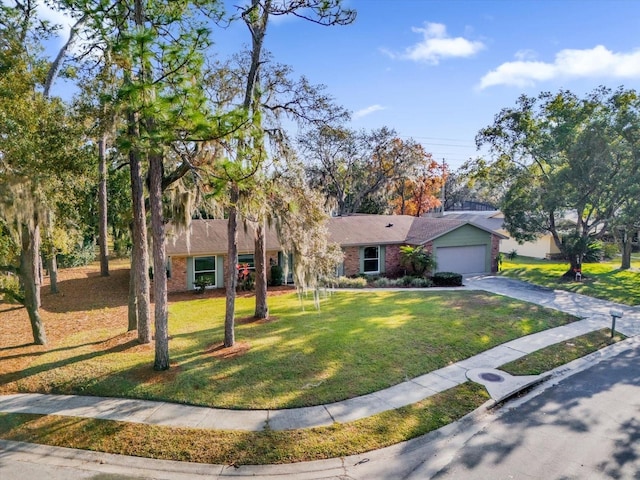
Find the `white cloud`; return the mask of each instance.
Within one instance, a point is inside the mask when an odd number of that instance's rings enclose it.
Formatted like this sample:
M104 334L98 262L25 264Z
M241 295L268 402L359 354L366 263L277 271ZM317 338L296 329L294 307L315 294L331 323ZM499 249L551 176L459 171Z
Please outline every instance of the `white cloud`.
M377 111L384 110L386 108L378 104L376 104L357 111L353 114L353 119L356 120L363 117L371 114Z
M423 40L412 46L407 48L403 54L396 54L387 50L384 51L393 58L397 58L421 62L429 63L436 66L442 59L458 57L466 58L474 55L486 47L481 41L472 41L462 37L452 37L448 36L445 25L438 23L430 23L426 22L423 28L413 27L412 32L423 34Z
M519 56L517 61L504 63L482 77L478 88L482 89L497 85L504 85L520 87L532 86L539 82L550 80L556 78L588 78L592 77L627 78L640 78L640 49L627 53L616 53L609 50L601 44L591 49L580 50L574 49L565 49L557 53L553 63L527 60Z

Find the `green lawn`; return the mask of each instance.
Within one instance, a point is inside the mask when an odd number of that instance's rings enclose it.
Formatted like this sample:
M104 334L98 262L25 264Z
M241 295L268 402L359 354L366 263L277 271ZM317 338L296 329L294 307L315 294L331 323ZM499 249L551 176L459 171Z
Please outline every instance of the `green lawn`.
M463 291L415 292L381 292L340 292L322 301L321 311L315 311L309 299L303 312L297 297L292 294L270 297L271 321L265 323L242 321L253 314L253 298L239 298L237 305L237 347L231 353L219 348L223 335L224 299L197 299L173 303L170 308L170 344L172 367L168 372L152 372L153 347L136 345L133 335L116 335L108 329L75 332L54 349L41 352L27 368L17 373L0 375L3 391L24 391L87 394L154 399L201 405L234 408L281 408L323 404L376 391L466 358L515 338L573 321L573 317L533 305L481 292Z
M640 305L640 261L636 259L632 262L632 270L619 270L620 260L597 263L585 263L582 267L583 278L582 282L568 281L561 278L568 268L568 263L535 259L527 257L517 257L515 260L503 260L501 274L551 288L562 289L629 305Z
M489 398L484 388L477 383L467 382L416 403L352 422L335 424L331 426L289 431L275 431L267 429L259 432L240 432L166 427L118 422L106 420L24 414L0 414L0 438L11 440L170 460L210 463L227 465L289 463L347 456L381 448L417 437L454 421L479 407ZM550 346L505 365L500 368L515 375L539 374L623 339L619 334L612 340L608 328Z

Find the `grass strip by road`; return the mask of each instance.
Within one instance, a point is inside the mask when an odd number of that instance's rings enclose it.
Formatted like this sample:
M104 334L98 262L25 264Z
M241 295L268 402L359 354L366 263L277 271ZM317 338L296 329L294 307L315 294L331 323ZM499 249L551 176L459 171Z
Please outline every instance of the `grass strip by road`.
M165 427L101 420L27 414L0 413L0 438L11 440L160 459L229 465L281 464L325 459L363 453L415 438L457 420L481 406L489 398L483 386L468 382L414 404L357 421L325 427L290 431L237 432ZM611 339L609 329L604 329L544 348L500 368L514 375L540 374L624 339L620 333Z
M0 435L2 439L160 459L229 465L251 465L291 463L340 457L378 449L420 436L455 421L482 405L489 397L482 386L468 382L414 404L357 421L325 427L287 431L238 432L164 427L103 420L24 414L0 414Z
M532 353L512 362L510 362L499 367L502 370L513 375L538 375L553 369L625 339L624 335L618 333L612 338L610 329L606 328L549 346Z

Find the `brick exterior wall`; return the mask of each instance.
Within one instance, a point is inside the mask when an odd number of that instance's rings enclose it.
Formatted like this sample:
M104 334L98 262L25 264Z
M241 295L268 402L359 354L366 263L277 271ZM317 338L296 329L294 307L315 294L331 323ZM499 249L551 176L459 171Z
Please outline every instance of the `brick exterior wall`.
M387 245L385 249L385 271L384 275L390 277L398 277L404 275L405 269L401 266L400 261L400 245Z
M359 247L347 247L343 250L344 254L344 258L343 262L344 266L344 275L347 276L359 274L360 268Z
M496 273L498 270L497 258L499 254L500 244L500 238L496 235L492 235L491 256L491 273Z
M187 266L186 257L171 257L171 278L168 279L168 285L167 283L168 292L179 292L187 290Z

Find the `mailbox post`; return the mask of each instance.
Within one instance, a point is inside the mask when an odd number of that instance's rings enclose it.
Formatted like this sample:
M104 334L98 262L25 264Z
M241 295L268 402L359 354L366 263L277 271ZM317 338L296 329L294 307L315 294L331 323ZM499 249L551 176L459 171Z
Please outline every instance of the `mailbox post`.
M616 319L624 317L623 316L623 312L618 310L612 309L609 312L612 318L611 334L611 338L613 338L615 334Z

